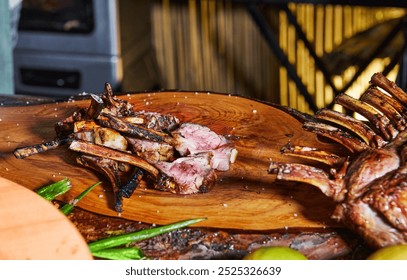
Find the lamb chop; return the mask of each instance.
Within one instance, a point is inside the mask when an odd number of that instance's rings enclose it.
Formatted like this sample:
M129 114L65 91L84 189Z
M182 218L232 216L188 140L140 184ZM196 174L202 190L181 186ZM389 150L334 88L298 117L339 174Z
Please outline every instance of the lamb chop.
M105 84L105 93L100 96L92 94L90 105L87 109L81 108L65 119L55 123L56 138L48 142L15 149L14 154L17 158L21 159L68 144L70 150L79 154L77 158L77 163L102 174L110 181L115 198L114 205L115 211L122 212L123 198L129 198L136 189L141 180L146 180L154 189L180 194L190 194L209 191L215 185L217 177L215 170L226 171L235 160L237 153L233 142L217 134L205 126L191 123L183 123L175 116L162 114L155 112L136 111L131 104L114 96L110 84ZM191 149L187 152L181 152L181 147L185 143L201 147L197 149ZM189 131L192 127L195 133L182 135L182 131Z
M281 152L286 155L314 160L318 166L312 166L294 163L270 162L269 173L276 174L277 180L295 181L310 184L318 188L327 196L333 199L337 205L332 217L362 236L369 245L375 248L407 243L407 141L406 118L407 94L394 83L379 73L372 75L369 87L359 100L344 94L338 95L335 100L336 103L365 117L366 122L333 110L323 109L316 113L312 118L308 116L298 118L299 112L295 112L296 119L302 119L304 129L337 142L350 152L346 155L337 155L310 147L295 146L290 143L283 147Z

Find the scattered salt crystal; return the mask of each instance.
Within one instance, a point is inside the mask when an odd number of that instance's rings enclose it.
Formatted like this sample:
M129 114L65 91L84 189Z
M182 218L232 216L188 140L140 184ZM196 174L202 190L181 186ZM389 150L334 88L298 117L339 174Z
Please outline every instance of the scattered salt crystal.
M252 112L253 113L257 113L257 110L253 109Z
M286 229L284 230L288 230L288 226L283 227Z
M99 196L99 198L103 198L103 194L99 194L98 198Z
M121 217L121 213L120 212L116 215L119 217Z
M5 170L8 171L10 170L6 167Z
M228 207L228 204L224 203L223 206L223 207L227 208L225 207Z
M293 214L294 217L298 217L298 214L296 213Z
M157 215L159 213L161 212L158 210L156 210Z

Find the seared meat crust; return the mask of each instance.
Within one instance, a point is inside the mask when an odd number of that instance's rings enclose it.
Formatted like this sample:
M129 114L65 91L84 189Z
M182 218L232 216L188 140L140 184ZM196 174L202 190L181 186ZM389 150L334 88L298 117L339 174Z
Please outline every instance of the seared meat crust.
M313 148L287 145L287 148L281 149L282 153L292 156L306 157L327 165L330 171L320 168L292 163L287 164L276 162L272 162L269 167L269 173L277 174L277 180L286 180L304 182L315 186L338 203L332 217L345 225L363 237L368 244L375 248L407 243L407 137L406 122L407 94L394 83L389 80L380 73L375 73L372 78L370 86L359 100L342 93L336 97L336 103L365 117L369 122L362 122L342 113L327 109L323 109L316 113L314 118L309 117L297 118L304 120L304 128L319 135L330 138L349 150L350 156L329 155L328 153ZM301 114L296 111L295 116Z
M217 177L215 169L225 171L229 169L230 165L235 159L237 152L233 143L222 136L218 135L207 127L191 123L181 123L177 117L153 112L135 111L131 104L114 96L110 85L106 84L103 96L91 95L90 106L86 109L80 109L67 118L56 123L55 127L57 138L48 142L32 146L17 148L13 154L20 159L58 147L64 144L69 144L69 149L79 154L77 158L78 163L102 174L110 181L115 197L114 207L117 212L122 212L123 197L129 198L143 178L152 183L152 187L159 190L180 194L190 194L209 191L215 185ZM181 150L189 144L187 153ZM192 130L192 134L180 134Z

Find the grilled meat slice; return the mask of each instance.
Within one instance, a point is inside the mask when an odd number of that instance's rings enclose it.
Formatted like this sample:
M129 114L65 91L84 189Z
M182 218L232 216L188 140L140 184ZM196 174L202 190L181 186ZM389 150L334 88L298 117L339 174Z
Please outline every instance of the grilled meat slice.
M215 184L217 177L216 173L210 165L211 157L212 157L211 153L201 153L199 154L179 158L172 162L163 162L163 161L155 163L155 166L162 172L162 177L156 182L155 187L157 189L179 194L185 194L204 193L212 189Z
M152 165L145 160L135 155L122 151L115 150L110 148L91 143L79 140L75 140L70 144L69 148L74 151L96 156L106 158L136 166L143 169L151 174L155 177L159 176L159 171Z
M91 103L86 112L86 115L87 119L95 119L99 116L100 112L104 109L105 105L102 98L94 94L91 94Z
M63 120L57 122L54 126L55 131L58 138L62 139L66 138L73 132L75 123L78 121L81 121L86 119L86 110L84 109L79 109L73 113L68 117Z
M387 173L385 175L374 180L364 188L364 193L355 199L347 201L338 205L332 216L336 220L341 221L347 226L362 236L374 247L384 247L396 244L407 243L407 166L405 162L402 167Z
M136 189L140 183L144 175L144 171L138 167L134 167L134 169L129 179L125 184L120 187L119 192L120 196L127 198L130 198L133 193Z
M172 161L175 159L174 150L173 146L167 143L163 142L157 142L131 137L126 137L127 141L128 141L129 145L134 153L148 161L148 162L153 163L160 161Z
M173 139L173 144L175 148L181 155L181 156L192 155L204 152L211 152L212 154L211 164L212 168L223 171L229 170L230 164L234 162L237 155L237 151L234 146L234 144L223 136L217 134L208 128L208 127L192 123L183 123L179 128L171 132Z
M122 204L123 206L122 197L120 190L121 182L118 162L114 160L97 156L89 155L81 155L77 157L77 162L82 165L86 167L94 170L98 172L107 177L110 183L113 190L114 196L115 198L114 207L117 212L122 212Z
M180 125L180 121L177 117L172 115L162 114L155 112L140 111L131 116L123 118L128 122L135 124L141 125L147 128L163 132L167 132L171 131L175 129Z
M159 142L171 142L170 136L166 134L140 125L127 122L123 119L110 114L106 114L102 113L103 118L100 119L100 122L105 126L113 129L126 135L148 140Z
M112 186L115 197L114 207L118 213L122 211L123 197L129 198L143 178L151 182L158 189L183 194L188 194L208 191L214 186L216 179L215 169L225 171L230 168L230 164L235 161L237 154L234 144L223 136L218 135L205 126L188 123L180 126L180 120L175 116L153 112L135 111L131 104L114 96L110 85L106 82L104 92L101 96L90 94L90 107L80 109L67 118L56 123L55 128L57 139L48 142L32 146L17 148L14 152L15 157L22 158L56 148L65 143L69 143L69 149L80 154L77 159L78 163L99 172L108 178Z
M104 113L111 114L120 117L129 116L134 114L134 110L132 105L126 101L118 98L114 95L110 84L105 82L105 86L104 93L101 97L106 107L102 109L103 114Z

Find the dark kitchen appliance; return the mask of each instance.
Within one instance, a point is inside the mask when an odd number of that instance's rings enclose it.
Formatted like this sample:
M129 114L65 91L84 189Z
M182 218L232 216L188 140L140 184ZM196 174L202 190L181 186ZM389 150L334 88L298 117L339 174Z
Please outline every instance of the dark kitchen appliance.
M151 40L150 4L154 1L110 0L99 1L91 0L24 0L19 23L18 40L14 53L15 91L22 94L63 96L84 92L102 92L105 82L109 82L115 90L139 91L148 90L157 86L157 74Z

